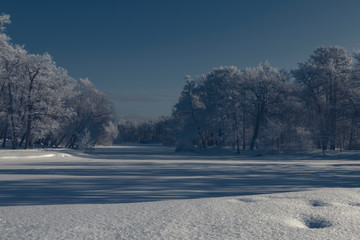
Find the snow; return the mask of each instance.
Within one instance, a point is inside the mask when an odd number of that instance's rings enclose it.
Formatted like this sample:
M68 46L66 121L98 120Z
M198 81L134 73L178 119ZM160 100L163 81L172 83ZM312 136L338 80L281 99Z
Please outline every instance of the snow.
M0 151L0 239L358 239L360 232L358 225L360 221L360 168L359 152L336 152L322 158L321 153L301 154L271 154L260 156L245 154L238 156L234 154L216 153L181 154L173 152L172 148L157 146L99 147L89 154L63 149Z

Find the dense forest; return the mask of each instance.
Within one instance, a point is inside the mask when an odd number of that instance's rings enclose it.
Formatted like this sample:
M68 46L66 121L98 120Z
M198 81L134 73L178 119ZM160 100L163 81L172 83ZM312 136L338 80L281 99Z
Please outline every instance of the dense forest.
M345 48L334 46L317 48L305 63L298 63L298 68L290 71L279 70L271 66L268 62L252 68L239 69L233 66L228 66L216 68L212 72L194 77L187 76L185 85L178 102L174 107L171 117L162 119L157 122L144 123L136 126L128 122L119 124L119 129L131 129L139 141L151 141L156 140L169 145L176 145L178 151L188 151L210 147L231 148L238 151L246 150L306 151L316 148L324 150L347 149L358 149L360 145L360 133L359 129L360 115L360 53L348 54ZM121 130L118 140L122 140L132 133Z
M85 148L97 143L111 143L117 130L113 123L114 113L112 105L105 94L96 89L88 79L75 80L68 75L65 69L58 67L49 54L31 54L26 51L23 46L12 44L9 37L5 32L5 25L10 23L10 16L3 13L0 17L0 123L0 137L2 147L6 147L6 143L10 142L13 149L20 147L29 148L35 145L56 146L62 146L70 148Z

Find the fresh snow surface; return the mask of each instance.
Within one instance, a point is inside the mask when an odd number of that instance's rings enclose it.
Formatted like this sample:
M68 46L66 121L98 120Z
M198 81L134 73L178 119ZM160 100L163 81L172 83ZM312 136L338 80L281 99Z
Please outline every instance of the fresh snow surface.
M268 154L261 156L248 153L239 155L219 152L186 154L174 153L172 148L148 145L150 146L137 146L99 147L92 152L85 154L64 149L46 150L0 150L0 239L360 239L360 188L360 152L332 152L324 158L321 153L301 154Z
M335 189L323 189L304 192L274 194L236 197L195 199L191 200L174 200L139 203L117 204L88 204L23 206L0 207L0 239L307 239L359 239L360 233L360 189Z

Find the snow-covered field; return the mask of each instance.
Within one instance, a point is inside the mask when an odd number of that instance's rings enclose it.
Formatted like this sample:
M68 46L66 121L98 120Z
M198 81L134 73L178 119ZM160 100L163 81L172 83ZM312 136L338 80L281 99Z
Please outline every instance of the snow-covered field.
M360 152L334 152L323 158L321 153L301 154L269 154L262 156L249 154L235 155L217 152L198 154L177 154L170 148L152 145L136 146L99 147L89 154L84 154L64 149L50 150L0 150L0 239L359 239L360 233L360 182Z

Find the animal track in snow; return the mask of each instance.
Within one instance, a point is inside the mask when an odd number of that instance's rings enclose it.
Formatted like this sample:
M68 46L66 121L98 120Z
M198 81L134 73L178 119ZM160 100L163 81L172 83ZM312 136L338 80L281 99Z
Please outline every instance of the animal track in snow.
M358 207L360 207L360 203L358 202L352 202L348 204L351 206Z
M242 199L238 199L238 201L246 203L251 203L256 202L256 200L248 198L240 198Z
M292 226L290 227L309 229L320 229L330 227L333 225L330 221L324 218L319 216L309 215L305 215L298 219L294 218L290 219L286 219L286 221L287 225Z
M318 200L312 200L308 202L310 203L310 205L314 207L320 207L326 206L330 205L322 201Z
M307 227L310 229L318 229L325 228L329 227L333 225L330 221L322 217L318 216L304 216L302 220L306 227Z

